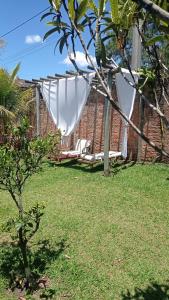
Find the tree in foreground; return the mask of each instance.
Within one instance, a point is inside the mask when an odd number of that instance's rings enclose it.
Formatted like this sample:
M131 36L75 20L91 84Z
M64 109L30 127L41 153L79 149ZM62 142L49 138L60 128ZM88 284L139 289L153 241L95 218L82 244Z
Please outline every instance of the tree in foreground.
M130 60L131 54L128 50L129 42L131 39L131 29L136 26L142 41L142 46L144 51L145 63L140 71L141 81L133 83L126 81L135 88L141 99L142 103L157 113L160 119L163 129L169 130L169 121L161 104L169 105L168 94L166 86L166 78L168 78L168 51L166 51L169 39L168 28L169 24L168 1L157 1L153 2L148 0L126 0L101 0L97 1L77 0L49 0L51 6L50 11L42 16L42 19L48 18L47 24L53 27L45 34L44 39L48 38L52 34L57 34L57 41L56 45L62 54L64 46L66 48L71 62L74 66L76 71L83 76L83 72L79 68L76 62L76 45L80 46L85 55L91 69L95 71L98 85L92 84L93 88L109 99L113 107L123 119L127 121L134 131L147 143L158 152L162 155L169 157L169 153L166 152L162 145L160 147L156 145L126 116L115 101L108 86L107 73L111 72L113 75L119 71L123 75L125 80L127 80L121 68L123 66L127 67L134 80ZM106 49L106 45L111 43L113 41L113 48L120 58L120 66L111 52L107 53ZM152 98L145 95L145 88L150 82ZM95 51L96 65L93 61L90 55L90 48ZM139 26L141 20L142 27Z
M8 221L4 229L10 231L14 229L15 233L12 237L17 243L21 254L20 259L22 263L22 267L23 271L22 278L25 278L25 288L27 288L31 285L32 275L32 271L30 267L29 252L29 243L39 229L41 218L43 215L44 205L37 203L27 211L25 207L23 196L23 191L26 183L31 176L41 170L43 159L52 149L56 140L51 136L44 138L36 138L32 140L28 139L28 134L30 127L27 119L22 119L20 125L11 129L11 134L6 143L0 147L0 189L3 190L8 191L16 207L18 213L16 218L13 218Z
M24 90L21 89L18 84L17 79L17 75L21 64L17 64L13 71L9 73L4 69L0 69L0 119L1 135L6 135L8 134L8 130L9 124L15 123L22 117L28 114L31 107L32 109L32 105L34 101L33 93L31 88Z
M7 124L9 121L14 119L14 112L19 100L19 91L18 87L15 83L15 78L17 70L15 69L13 73L10 75L6 70L2 69L0 69L0 120L2 128L1 131L5 133L7 128Z

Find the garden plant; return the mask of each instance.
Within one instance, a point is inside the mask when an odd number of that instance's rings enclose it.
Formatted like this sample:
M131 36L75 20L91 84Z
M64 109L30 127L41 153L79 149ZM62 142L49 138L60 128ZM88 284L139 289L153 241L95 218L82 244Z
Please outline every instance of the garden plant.
M29 139L28 135L30 127L28 120L25 118L21 120L19 125L11 129L10 127L8 139L5 144L0 146L0 189L7 191L10 195L16 206L18 216L8 220L6 225L4 227L5 230L12 232L12 238L20 249L20 257L17 259L21 261L22 268L20 276L22 277L24 288L29 288L33 279L32 271L30 266L29 249L29 243L30 241L38 230L40 225L41 218L44 212L44 205L37 203L27 210L25 209L25 205L23 197L23 193L25 185L29 178L35 173L41 170L43 159L52 149L56 140L52 136L48 136L45 138L37 138Z

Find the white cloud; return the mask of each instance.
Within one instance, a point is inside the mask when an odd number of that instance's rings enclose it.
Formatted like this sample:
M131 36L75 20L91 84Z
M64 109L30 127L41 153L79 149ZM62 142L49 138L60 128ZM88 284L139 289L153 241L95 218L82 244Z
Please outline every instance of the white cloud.
M87 61L86 58L85 54L83 52L77 51L76 52L76 56L75 58L73 53L71 53L71 57L74 59L75 59L76 62L79 67L86 67L91 64L90 63L90 62ZM69 65L71 65L72 64L69 58L69 56L68 56L64 59L63 63ZM91 56L90 56L94 64L96 64L96 60L95 57Z
M27 35L25 38L25 43L28 44L41 43L42 41L42 39L40 35Z
M5 40L1 39L0 40L0 48L4 48L6 44Z

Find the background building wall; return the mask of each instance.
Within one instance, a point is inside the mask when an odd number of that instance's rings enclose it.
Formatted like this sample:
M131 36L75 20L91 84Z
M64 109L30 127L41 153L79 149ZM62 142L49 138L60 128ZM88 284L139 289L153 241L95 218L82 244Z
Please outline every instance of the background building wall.
M92 152L98 152L103 151L104 143L104 97L99 94L94 90L92 89L89 96L83 112L80 121L73 134L68 138L66 143L64 144L62 148L69 149L73 149L77 139L82 138L88 139L92 141ZM158 115L153 111L145 105L144 114L144 133L157 145L161 147L162 142L165 150L169 152L169 132L165 128L162 133L161 128L160 119ZM121 118L117 112L113 108L111 109L110 132L110 150L120 151L121 147L123 127L123 123ZM47 108L43 99L41 97L40 104L40 134L41 136L45 135L50 132L56 132L57 129L50 116L48 112ZM138 135L134 132L132 128L129 128L128 133L128 157L131 159L137 159L138 145ZM151 160L155 159L158 155L154 150L143 141L142 140L141 156L142 160ZM139 127L139 100L140 99L136 98L134 109L132 117L132 121ZM161 107L166 113L169 118L169 108L166 103ZM34 129L36 126L36 117L34 112L34 116L32 113L32 122ZM116 93L117 92L113 91L114 97L117 101Z

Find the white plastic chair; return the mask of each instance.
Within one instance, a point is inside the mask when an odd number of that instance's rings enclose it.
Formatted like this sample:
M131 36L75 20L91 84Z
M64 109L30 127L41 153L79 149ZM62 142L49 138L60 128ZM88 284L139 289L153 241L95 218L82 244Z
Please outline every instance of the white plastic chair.
M87 161L92 162L100 161L104 160L104 152L99 152L101 153L89 154L81 154L80 158L87 162ZM109 151L109 159L111 159L119 157L122 155L121 152L113 151Z
M90 140L82 139L78 139L75 146L75 150L65 151L61 152L61 155L63 155L67 157L68 158L75 157L79 157L82 153L86 153L86 155L88 151L87 150L90 146L91 142Z

